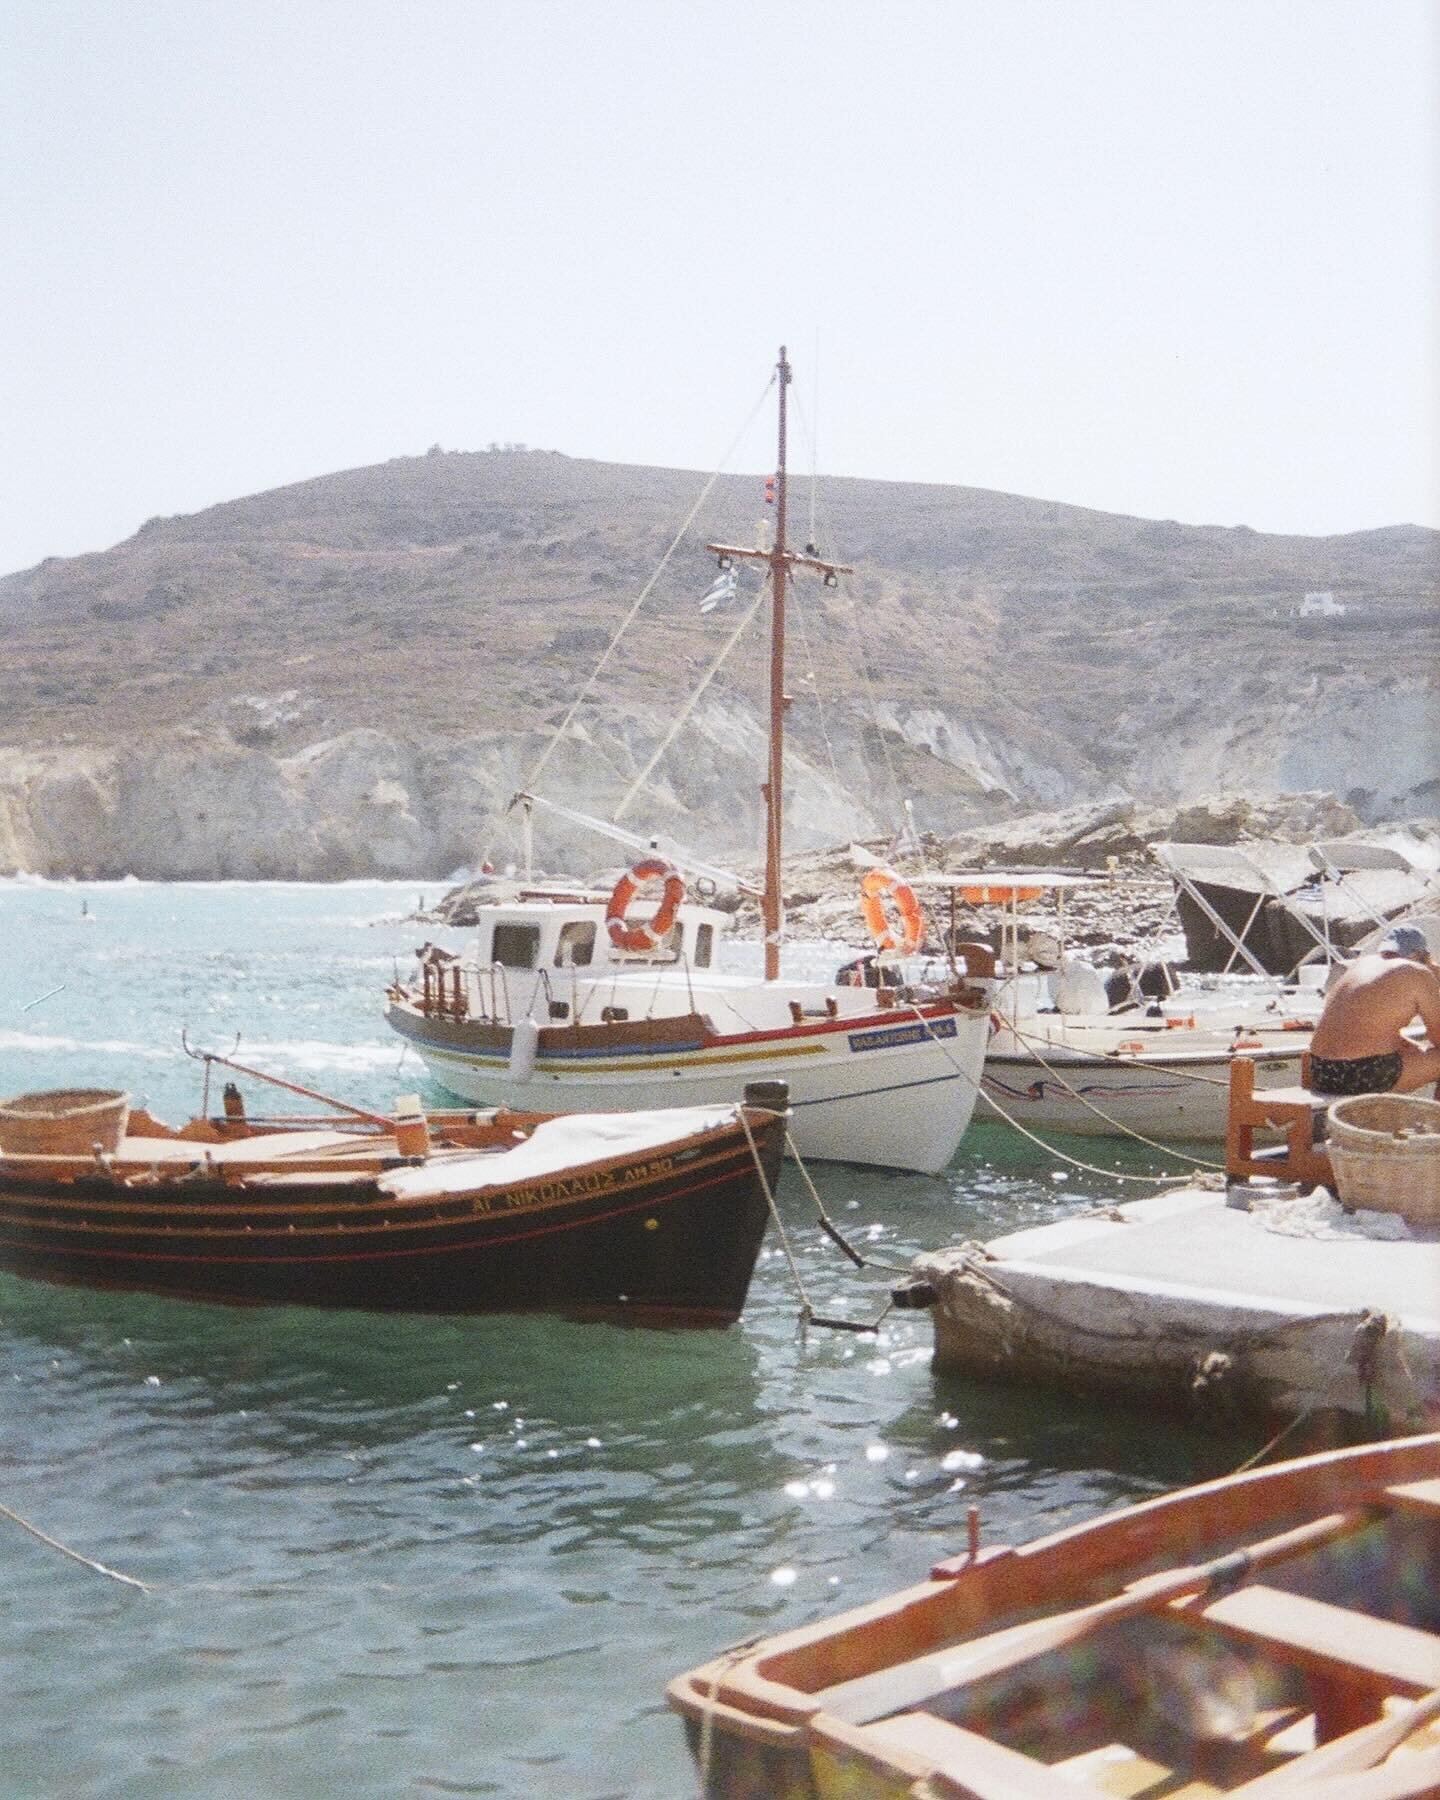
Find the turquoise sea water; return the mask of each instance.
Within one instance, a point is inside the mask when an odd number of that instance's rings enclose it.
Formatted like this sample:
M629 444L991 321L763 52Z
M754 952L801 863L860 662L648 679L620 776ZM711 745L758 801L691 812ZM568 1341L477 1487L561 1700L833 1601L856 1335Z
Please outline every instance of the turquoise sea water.
M59 1542L149 1585L143 1593L70 1560L0 1514L0 1797L479 1795L667 1800L694 1792L681 1729L662 1701L667 1679L736 1640L806 1622L921 1578L933 1560L964 1546L966 1506L979 1505L986 1539L1019 1541L1119 1502L1230 1469L1256 1445L1171 1429L1122 1410L933 1375L926 1317L892 1313L876 1336L798 1329L795 1280L773 1230L742 1322L731 1331L673 1334L535 1319L436 1320L210 1307L48 1288L0 1274L0 1504ZM431 929L404 922L416 885L0 885L0 1094L61 1085L123 1086L174 1123L199 1108L201 1071L182 1054L179 1032L293 1080L375 1106L427 1084L380 1020L382 986ZM825 1206L852 1242L878 1261L902 1266L915 1249L1010 1229L1123 1191L1096 1176L1055 1180L1043 1155L997 1126L975 1126L942 1178L815 1166ZM819 1311L867 1320L883 1309L890 1270L855 1271L813 1227L801 1183L788 1171L779 1200L802 1282ZM1071 1142L1083 1157L1142 1170L1145 1158Z

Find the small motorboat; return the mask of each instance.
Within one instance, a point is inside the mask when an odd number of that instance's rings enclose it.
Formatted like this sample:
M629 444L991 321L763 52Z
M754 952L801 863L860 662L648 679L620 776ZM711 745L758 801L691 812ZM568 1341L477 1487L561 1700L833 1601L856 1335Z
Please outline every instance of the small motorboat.
M424 1113L411 1096L389 1118L293 1087L340 1110L342 1117L251 1118L237 1085L228 1083L221 1112L173 1130L141 1109L109 1106L95 1089L59 1095L48 1116L42 1094L0 1104L0 1269L50 1282L220 1302L455 1314L542 1311L643 1323L726 1325L740 1315L765 1231L786 1136L787 1094L782 1083L751 1084L742 1103L610 1114L549 1115L505 1110ZM207 1053L212 1061L271 1082L274 1078ZM86 1142L100 1118L110 1133Z
M683 1715L706 1795L844 1800L1076 1800L1082 1796L1393 1797L1440 1793L1440 1433L1316 1455L1207 1483L1126 1508L1018 1548L980 1546L974 1508L967 1552L934 1565L926 1581L838 1617L740 1647L673 1681L669 1701Z

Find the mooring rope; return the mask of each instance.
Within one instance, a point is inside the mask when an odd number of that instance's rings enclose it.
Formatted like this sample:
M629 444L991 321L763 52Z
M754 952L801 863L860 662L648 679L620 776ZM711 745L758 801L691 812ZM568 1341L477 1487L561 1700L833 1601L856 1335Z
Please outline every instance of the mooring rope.
M754 1140L745 1111L741 1108L738 1113L761 1185L801 1302L801 1328L814 1324L833 1329L864 1333L876 1331L894 1306L891 1298L874 1321L860 1321L823 1316L817 1313L805 1287L767 1175ZM908 1267L881 1263L868 1259L850 1245L830 1220L787 1128L785 1136L787 1150L798 1169L815 1206L821 1227L857 1267L875 1266L892 1273L908 1273Z
M1091 1101L1069 1082L1063 1074L1041 1054L1036 1045L1042 1041L1048 1045L1049 1040L1032 1038L1012 1023L1006 1026L1016 1039L1026 1045L1034 1059L1078 1102L1121 1134L1163 1154L1176 1154L1173 1148L1150 1138L1118 1120ZM1191 1155L1190 1160L1195 1167L1224 1172L1227 1165ZM1131 1064L1144 1070L1153 1070L1153 1064ZM1181 1073L1166 1066L1164 1073ZM1111 1060L1107 1055L1104 1062L1107 1067Z
M754 1165L758 1174L771 1216L779 1234L782 1247L806 1315L813 1311L783 1223L780 1217L773 1190L754 1139L744 1107L738 1110L738 1116L743 1127Z
M1040 1137L1011 1114L992 1096L986 1092L981 1081L977 1081L952 1053L948 1044L936 1034L920 1008L912 1003L910 1010L930 1038L940 1049L957 1073L969 1083L979 1099L983 1099L1004 1121L1055 1159L1081 1171L1117 1181L1159 1185L1184 1179L1187 1173L1194 1173L1194 1168L1157 1175L1139 1175L1101 1167L1070 1155Z
M86 1556L46 1533L9 1507L0 1504L0 1513L47 1546L97 1573L146 1593L152 1592L150 1585L130 1575L121 1572L95 1559Z

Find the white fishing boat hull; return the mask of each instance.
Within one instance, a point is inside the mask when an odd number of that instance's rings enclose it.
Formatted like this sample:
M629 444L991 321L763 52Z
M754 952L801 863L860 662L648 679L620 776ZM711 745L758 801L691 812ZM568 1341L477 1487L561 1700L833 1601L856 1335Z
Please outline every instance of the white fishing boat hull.
M950 1010L920 1018L911 1010L882 1011L774 1032L756 1032L694 1050L665 1044L640 1054L607 1053L603 1058L551 1055L539 1047L530 1070L515 1069L508 1053L465 1047L454 1029L443 1043L436 1025L393 1003L388 1018L422 1058L433 1079L449 1092L482 1105L508 1105L527 1110L605 1112L730 1102L747 1082L779 1079L789 1084L792 1141L800 1156L936 1174L950 1163L969 1123L979 1091L989 1026L985 1011Z
M1168 1057L1158 1051L1126 1056L1085 1055L1048 1045L1039 1056L1033 1051L992 1049L984 1064L983 1090L992 1107L981 1106L981 1118L999 1113L1030 1129L1094 1136L1118 1136L1132 1132L1161 1142L1222 1143L1226 1134L1230 1049L1180 1052ZM1298 1084L1301 1043L1256 1058L1256 1087L1278 1087Z

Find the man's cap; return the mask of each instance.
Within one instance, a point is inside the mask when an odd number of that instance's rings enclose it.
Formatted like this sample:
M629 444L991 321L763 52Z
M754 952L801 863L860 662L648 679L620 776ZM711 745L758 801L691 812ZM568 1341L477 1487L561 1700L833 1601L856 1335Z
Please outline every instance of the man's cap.
M1378 946L1379 953L1409 958L1428 958L1430 954L1428 941L1423 931L1412 925L1396 925L1389 930Z

